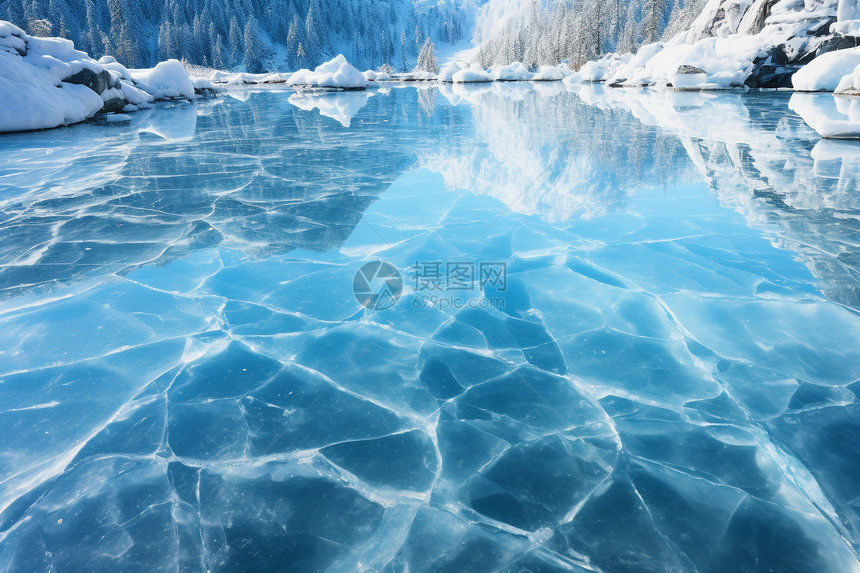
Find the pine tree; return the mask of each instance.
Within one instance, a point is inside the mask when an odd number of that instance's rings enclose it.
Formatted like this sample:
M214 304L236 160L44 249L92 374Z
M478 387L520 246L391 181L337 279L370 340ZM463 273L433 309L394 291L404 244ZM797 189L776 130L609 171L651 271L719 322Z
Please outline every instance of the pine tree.
M660 40L666 8L666 0L648 0L646 7L646 12L645 19L643 23L643 35L645 43L652 43Z
M244 34L244 65L248 73L260 73L264 71L263 58L263 47L259 35L257 20L252 16L248 21L245 27Z
M300 41L297 48L296 57L300 68L304 68L305 66L306 55L305 51L301 42Z
M438 73L438 63L435 54L435 48L433 43L428 36L419 54L416 70L420 71L424 71L432 73Z
M212 65L217 69L223 70L227 67L225 59L226 53L226 48L225 48L222 36L218 35L213 50Z
M618 45L617 52L621 54L636 52L638 48L638 30L639 26L636 20L635 6L631 4L628 9L624 30Z
M242 35L240 31L238 20L235 15L231 18L228 36L229 60L229 64L231 67L237 65L244 50L242 42Z
M287 55L286 62L288 69L295 69L297 64L297 53L298 47L301 43L302 39L302 26L298 14L294 14L291 22L289 26L286 42Z
M307 56L313 63L317 63L320 56L320 44L321 40L320 35L320 25L318 19L318 11L317 0L311 0L305 22L305 37L304 50Z
M400 43L401 59L400 71L404 73L408 71L408 66L406 56L406 45L407 41L405 29L401 35Z

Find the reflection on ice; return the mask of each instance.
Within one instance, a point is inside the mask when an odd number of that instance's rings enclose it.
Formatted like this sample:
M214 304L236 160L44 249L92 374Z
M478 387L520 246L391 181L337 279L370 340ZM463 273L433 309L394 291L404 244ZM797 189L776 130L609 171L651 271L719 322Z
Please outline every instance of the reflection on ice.
M666 93L516 85L397 87L386 96L322 95L297 108L283 91L264 89L197 105L196 119L158 107L141 126L97 123L0 139L0 436L0 569L115 571L191 570L402 571L858 571L860 472L860 319L856 146L819 140L779 95ZM407 270L418 261L505 263L506 288L484 284L464 296L502 301L489 309L422 305ZM361 264L379 258L399 267L407 283L398 306L376 313L361 307L351 289Z
M564 84L558 82L516 83L509 84L444 84L439 88L452 104L470 106L474 119L475 138L458 140L420 156L421 165L441 174L449 188L469 190L497 198L507 208L519 213L538 214L550 221L562 221L577 217L594 217L616 209L624 203L629 192L641 180L661 186L685 177L685 166L678 167L675 161L684 152L672 138L639 130L628 134L628 139L612 136L614 117L583 105L567 93ZM659 149L657 158L644 156L647 149Z
M816 175L823 177L829 177L837 179L840 187L848 187L860 180L860 142L848 141L822 140L816 144L810 155L814 160L814 171ZM836 169L831 169L832 165Z
M797 253L817 278L819 288L832 300L860 309L860 288L856 280L860 270L860 221L858 217L860 178L853 167L855 144L819 143L820 139L788 110L788 98L777 94L709 94L696 92L664 93L648 90L602 90L599 104L629 111L643 124L655 126L677 137L701 175L707 179L722 203L743 213L750 225L766 229L774 244ZM844 158L840 178L822 176L823 159L832 160L835 152ZM794 94L789 102L793 110L799 101L834 100L829 94Z
M843 139L860 139L860 98L848 96L824 94L794 93L789 104L791 109L800 115L808 125L824 138Z
M334 119L346 128L350 127L351 119L367 104L367 100L372 94L365 91L358 92L352 91L341 91L337 92L309 93L297 93L289 96L289 102L300 109L308 111L315 109L319 110L320 115Z

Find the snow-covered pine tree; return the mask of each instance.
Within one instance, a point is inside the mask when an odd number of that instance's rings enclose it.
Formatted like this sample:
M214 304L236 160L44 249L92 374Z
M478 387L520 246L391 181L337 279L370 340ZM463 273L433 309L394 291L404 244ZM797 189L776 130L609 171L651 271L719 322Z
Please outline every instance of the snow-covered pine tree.
M231 66L237 65L244 51L242 40L242 35L240 31L239 24L237 17L233 16L230 21L228 36L229 64Z
M248 73L260 73L265 70L263 61L264 59L264 48L260 39L260 34L256 18L251 17L246 24L244 32L244 57L243 62Z
M662 35L664 21L666 10L666 0L648 0L646 7L642 33L645 44L659 41Z
M636 19L636 12L635 7L632 3L628 8L625 26L618 44L617 52L622 54L635 52L639 46L638 35L639 37L639 26Z
M303 28L298 13L294 13L290 22L286 42L286 68L291 70L301 66L297 60L298 48L302 41L302 34Z
M304 68L306 59L306 55L305 51L301 42L299 42L297 49L296 56L299 68Z
M435 54L435 49L434 44L428 36L418 56L418 60L416 70L420 71L424 71L432 73L438 73L438 63Z
M304 50L308 57L312 62L316 62L321 53L321 46L320 25L318 17L319 8L317 0L311 0L308 9L307 15L305 21L305 33Z
M401 57L400 72L408 72L408 66L406 56L406 49L407 43L406 34L405 30L401 33L400 46Z

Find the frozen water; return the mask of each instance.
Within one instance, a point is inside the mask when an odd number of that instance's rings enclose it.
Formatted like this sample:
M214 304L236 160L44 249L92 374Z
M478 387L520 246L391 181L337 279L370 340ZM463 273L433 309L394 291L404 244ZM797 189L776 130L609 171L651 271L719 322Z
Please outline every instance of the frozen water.
M331 93L292 98L290 90L253 88L222 99L142 110L123 122L100 121L48 132L7 135L0 143L0 571L536 571L858 571L860 546L860 346L860 142L824 142L791 110L784 94L714 94L613 90L556 82L402 87L375 93ZM508 282L465 293L442 292L466 305L420 304L422 291L409 271L418 261L504 263ZM392 309L373 311L358 304L352 281L361 264L380 259L397 267L405 278L404 295Z

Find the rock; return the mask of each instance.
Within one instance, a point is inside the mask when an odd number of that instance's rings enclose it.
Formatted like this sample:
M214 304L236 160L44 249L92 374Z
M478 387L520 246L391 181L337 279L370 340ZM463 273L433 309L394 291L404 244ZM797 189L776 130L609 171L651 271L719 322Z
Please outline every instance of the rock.
M678 67L676 74L684 75L693 74L708 74L704 69L694 66L685 64Z
M69 77L60 80L66 83L84 85L100 95L106 90L113 87L117 87L112 77L108 71L103 69L99 73L87 68L85 68Z
M106 101L102 109L98 112L99 114L114 113L118 113L123 111L125 107L129 104L128 100L123 97L115 97Z
M857 44L854 38L842 36L835 36L828 39L821 43L815 51L812 58L810 60L823 54L834 51L839 50L854 48Z
M780 0L762 0L753 5L744 17L741 27L746 34L758 34L764 29L766 20L771 14L772 9Z

